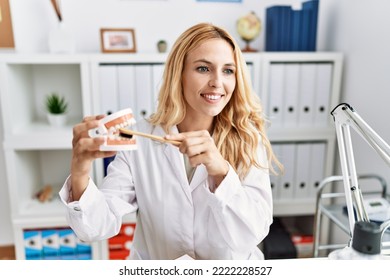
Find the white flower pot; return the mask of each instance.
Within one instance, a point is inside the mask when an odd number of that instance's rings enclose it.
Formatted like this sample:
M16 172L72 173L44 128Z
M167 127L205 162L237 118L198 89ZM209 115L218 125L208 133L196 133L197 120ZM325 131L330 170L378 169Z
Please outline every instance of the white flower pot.
M67 118L66 114L53 114L49 113L47 114L48 120L50 125L57 127L61 127L66 125Z

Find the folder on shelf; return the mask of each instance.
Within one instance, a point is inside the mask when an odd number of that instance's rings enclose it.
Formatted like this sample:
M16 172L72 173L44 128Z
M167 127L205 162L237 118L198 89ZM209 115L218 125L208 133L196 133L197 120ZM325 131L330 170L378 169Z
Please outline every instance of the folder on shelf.
M285 65L282 63L272 63L269 68L269 101L268 108L267 112L271 123L271 127L281 127L283 123L284 91L284 73Z
M92 260L92 254L90 253L85 253L81 254L77 254L77 260Z
M283 109L283 126L288 127L296 127L298 122L298 103L300 87L300 63L293 63L289 64L284 64L284 73L285 77L284 82L284 95L283 100L284 98Z
M265 27L266 27L265 31L265 35L266 39L265 42L265 50L268 51L273 51L277 50L278 36L277 28L278 30L277 14L279 10L274 6L272 7L268 7L266 10L266 23Z
M314 114L314 97L315 93L316 73L316 64L312 63L301 63L300 82L300 87L298 119L298 127L308 127L313 124Z
M266 51L288 51L289 46L290 30L290 18L291 7L286 5L276 5L267 8L266 11L266 45Z
M109 250L114 250L123 249L130 250L133 242L133 236L129 236L121 234L119 234L117 235L112 237L108 240L108 244Z
M311 11L307 9L303 9L300 11L301 15L301 23L300 28L301 26L300 33L300 48L299 46L300 51L310 51L309 46L310 42L309 44L310 39L309 38L309 26L311 22Z
M134 65L118 65L117 68L118 95L118 110L129 108L136 109L135 106L136 93L135 84L136 83L135 76L135 70Z
M152 85L152 70L150 65L135 65L135 75L136 85L135 89L136 95L136 101L135 99L137 111L135 111L136 117L137 120L149 117L153 110L153 105L154 107L152 96L153 92Z
M301 31L302 27L301 12L300 10L296 10L292 9L291 11L290 22L290 30L291 34L290 39L290 50L293 51L303 51L300 49L301 45L300 41L302 36Z
M281 145L281 160L284 167L284 173L281 177L280 196L280 200L287 200L293 198L293 194L295 179L294 181L295 171L296 150L295 147L296 145L293 143L285 143Z
M60 252L61 258L68 258L66 257L76 258L76 236L73 231L74 230L66 228L64 229L60 229L58 230L59 234Z
M302 11L305 12L307 11L309 14L308 18L307 31L307 51L315 51L316 49L317 26L318 22L318 15L319 1L317 0L312 0L310 1L304 2L302 5Z
M75 235L76 243L76 251L77 255L83 255L87 254L91 255L92 251L92 247L91 243L87 242L85 242L81 240L76 236Z
M152 67L152 81L153 79L152 88L153 92L152 99L152 106L154 112L157 108L158 102L158 97L160 89L162 85L164 68L165 67L164 64L154 64Z
M39 230L24 230L23 233L25 256L26 260L42 259L42 238L41 231Z
M294 198L299 199L303 199L308 197L309 187L310 176L311 156L311 143L300 143L296 145L296 156L295 171L294 194Z
M52 259L59 256L60 252L59 235L58 230L54 229L43 229L41 230L42 240L42 250L44 258L45 259Z
M129 255L130 255L130 251L128 250L122 249L124 250L110 250L108 256L110 260L124 260L128 259Z
M320 182L324 179L325 173L326 151L326 143L312 143L311 146L310 173L309 190L308 194L310 198L315 198L317 193L317 189L319 185Z
M254 67L252 63L246 63L248 71L248 73L252 82L253 85L254 78L255 80L254 73Z
M118 234L121 235L130 236L128 237L133 237L135 230L136 224L134 223L123 223Z
M273 200L277 200L280 198L281 178L281 174L276 175L272 174L270 174L270 180L272 192ZM273 151L278 160L281 160L281 144L274 144L273 142L272 147Z
M117 67L109 65L99 66L100 96L100 106L102 114L110 114L118 111L118 105L117 72Z
M331 117L330 112L330 108L332 85L332 67L333 67L332 63L317 63L316 80L315 98L314 113L314 126L325 127L327 126Z

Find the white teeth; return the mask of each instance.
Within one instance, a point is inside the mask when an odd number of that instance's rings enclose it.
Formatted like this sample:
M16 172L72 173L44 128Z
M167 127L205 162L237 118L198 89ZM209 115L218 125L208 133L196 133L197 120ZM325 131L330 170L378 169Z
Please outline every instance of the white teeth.
M114 134L116 131L115 127L110 127L108 131L110 135L111 134Z
M219 95L205 95L203 96L207 99L214 100L220 99L222 97Z
M119 124L117 124L109 128L108 131L109 134L114 134L118 131L119 131L120 128L124 128L128 126L134 125L137 122L133 119L129 119Z

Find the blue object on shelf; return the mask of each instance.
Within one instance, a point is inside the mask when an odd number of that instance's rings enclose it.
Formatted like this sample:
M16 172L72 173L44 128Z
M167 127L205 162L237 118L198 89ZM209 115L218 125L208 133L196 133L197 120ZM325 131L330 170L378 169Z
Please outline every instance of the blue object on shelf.
M283 5L277 5L266 8L266 19L265 36L266 34L265 47L265 51L316 51L316 46L319 0L312 0L302 3L302 10L294 10L291 6Z
M317 0L311 0L313 1L304 2L302 7L302 11L308 11L309 16L307 28L307 50L310 51L315 51L316 49L317 26L318 22L318 13L319 1Z

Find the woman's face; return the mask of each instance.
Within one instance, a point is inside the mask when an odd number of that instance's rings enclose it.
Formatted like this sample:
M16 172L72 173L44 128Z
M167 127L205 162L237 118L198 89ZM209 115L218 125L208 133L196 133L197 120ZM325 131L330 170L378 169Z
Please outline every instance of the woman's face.
M235 88L236 82L236 67L232 48L224 39L212 39L205 42L188 54L185 61L182 83L187 109L187 113L186 118L196 119L203 118L209 119L219 114L229 101Z

